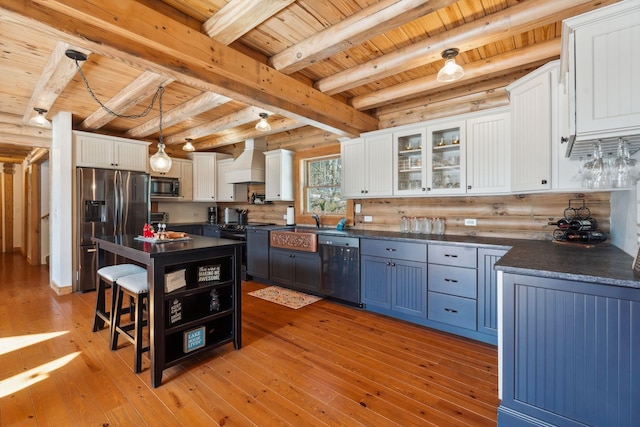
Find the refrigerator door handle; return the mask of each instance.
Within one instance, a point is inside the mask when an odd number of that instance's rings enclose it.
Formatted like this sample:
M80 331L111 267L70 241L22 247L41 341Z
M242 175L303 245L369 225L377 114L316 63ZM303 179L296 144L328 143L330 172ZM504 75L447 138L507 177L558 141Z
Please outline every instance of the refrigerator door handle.
M119 175L119 171L115 171L114 176L114 205L113 220L114 222L113 227L114 231L114 235L120 234L120 199L119 188L120 184Z

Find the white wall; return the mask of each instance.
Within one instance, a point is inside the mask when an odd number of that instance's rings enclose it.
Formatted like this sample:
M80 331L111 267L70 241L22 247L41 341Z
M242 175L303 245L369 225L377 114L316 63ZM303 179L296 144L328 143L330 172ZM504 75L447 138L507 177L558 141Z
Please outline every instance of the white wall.
M50 224L50 278L51 286L58 294L71 293L73 279L73 217L72 212L73 200L72 190L73 186L72 143L72 122L70 113L61 112L53 118L53 136L50 154Z

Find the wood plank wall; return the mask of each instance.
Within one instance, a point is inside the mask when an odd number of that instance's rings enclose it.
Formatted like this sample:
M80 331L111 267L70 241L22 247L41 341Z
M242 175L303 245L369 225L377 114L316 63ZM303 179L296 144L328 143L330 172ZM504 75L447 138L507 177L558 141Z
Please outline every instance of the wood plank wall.
M610 233L610 192L595 192L593 193L551 193L486 196L390 198L370 199L356 199L352 202L361 204L361 213L354 216L354 229L389 231L399 231L401 216L417 217L442 218L446 220L446 235L460 235L537 240L551 240L553 231L556 227L548 224L564 217L564 211L568 206L571 199L571 206L582 206L582 199L591 212L591 216L597 220L600 230ZM267 205L235 204L219 204L223 207L234 207L238 209L247 209L249 222L263 222L285 225L283 217L290 202L275 202ZM263 186L249 186L249 193L264 194ZM466 218L477 219L477 226L473 227L463 225ZM363 216L373 216L373 222L365 224Z
M548 224L564 217L564 211L569 205L569 199L584 199L586 206L591 210L591 216L597 220L600 229L608 233L610 229L610 192L599 192L595 193L556 193L528 194L497 196L431 197L388 199L362 199L353 201L361 204L361 213L355 216L355 227L359 229L398 231L402 215L412 217L444 218L446 222L446 235L460 235L513 238L537 240L551 240L553 231L556 227ZM477 219L477 226L473 227L463 225L465 218ZM364 216L373 216L373 222L364 224ZM582 201L572 200L571 206L582 205Z

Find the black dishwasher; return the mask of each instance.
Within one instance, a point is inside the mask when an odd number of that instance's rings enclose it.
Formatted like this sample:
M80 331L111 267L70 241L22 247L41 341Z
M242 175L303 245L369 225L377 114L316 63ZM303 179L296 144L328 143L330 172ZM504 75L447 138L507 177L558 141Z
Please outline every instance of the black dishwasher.
M360 295L359 238L327 235L318 235L318 245L321 261L321 293L332 299L362 308Z

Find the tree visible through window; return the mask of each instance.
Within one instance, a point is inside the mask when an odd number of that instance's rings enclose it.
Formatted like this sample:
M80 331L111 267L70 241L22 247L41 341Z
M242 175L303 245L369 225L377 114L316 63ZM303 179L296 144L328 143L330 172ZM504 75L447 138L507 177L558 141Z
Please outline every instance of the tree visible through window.
M341 189L341 160L340 156L329 157L310 159L305 162L306 173L305 198L305 202L306 212L310 214L316 213L322 215L344 215L346 212L346 200L342 198Z

